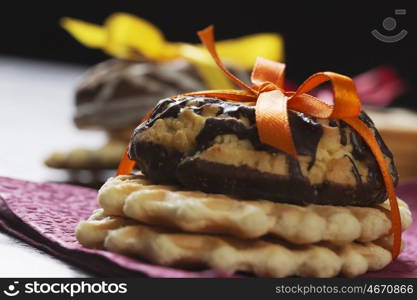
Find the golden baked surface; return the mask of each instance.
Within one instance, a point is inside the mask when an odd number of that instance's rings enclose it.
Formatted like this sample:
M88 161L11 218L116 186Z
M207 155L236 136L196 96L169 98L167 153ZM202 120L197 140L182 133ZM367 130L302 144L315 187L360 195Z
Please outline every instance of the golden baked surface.
M230 196L186 190L174 186L158 185L153 184L143 176L144 175L122 175L108 180L99 191L98 200L106 215L127 217L148 224L160 225L188 232L215 233L225 234L241 238L257 238L269 234L295 244L306 244L324 241L339 245L346 244L353 241L370 242L385 236L389 234L391 227L388 201L376 207L370 207L314 205L303 206L273 202L265 200L245 201ZM410 210L405 202L398 200L399 204L403 230L409 227L412 221Z
M137 223L133 224L125 218L108 216L104 214L102 210L97 210L89 220L81 222L77 228L77 237L81 244L88 247L102 248L119 253L140 257L161 265L180 267L207 267L230 274L239 271L251 272L258 276L284 277L289 276L322 277L333 277L339 275L351 277L360 275L368 271L381 269L391 262L391 255L389 251L390 243L389 239L385 238L370 243L351 243L340 246L336 246L326 243L303 245L294 245L275 239L267 239L245 240L229 237L187 233L170 231L161 227L150 226Z

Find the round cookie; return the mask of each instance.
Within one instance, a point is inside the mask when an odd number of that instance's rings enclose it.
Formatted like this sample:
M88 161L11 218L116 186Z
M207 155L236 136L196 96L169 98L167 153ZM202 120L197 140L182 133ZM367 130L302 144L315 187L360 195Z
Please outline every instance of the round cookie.
M319 204L369 206L386 201L386 191L378 166L372 153L362 138L342 120L317 119L298 112L289 111L289 118L298 155L297 159L277 149L261 143L257 133L254 104L230 102L208 97L178 97L161 100L156 107L148 120L137 128L132 136L129 151L130 158L136 161L145 175L156 183L180 184L188 188L214 193L225 193L247 198L260 198L280 202L299 204L315 203ZM391 153L384 143L369 117L363 111L360 117L373 131L388 163L395 184L399 181Z

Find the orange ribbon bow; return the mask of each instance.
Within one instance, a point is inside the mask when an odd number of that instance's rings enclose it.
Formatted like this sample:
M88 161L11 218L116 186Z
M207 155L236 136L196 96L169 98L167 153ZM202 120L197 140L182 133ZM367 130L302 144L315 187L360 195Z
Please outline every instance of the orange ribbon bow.
M256 122L259 138L262 143L270 145L296 157L297 155L292 136L288 116L288 109L304 113L317 118L339 119L345 122L358 132L369 146L378 164L384 180L390 203L393 240L392 255L394 259L398 256L401 246L401 220L393 182L386 162L372 130L362 121L358 117L361 110L360 102L352 79L346 76L331 72L322 72L314 74L304 81L295 92L284 90L284 76L285 64L258 58L253 69L251 79L253 86L249 86L232 74L221 61L216 51L213 30L213 25L197 33L201 40L221 70L237 85L243 88L243 90L210 90L184 94L188 96L206 96L219 98L227 101L256 102ZM332 83L334 97L333 104L328 104L307 93L319 85L328 81ZM119 167L117 174L129 174L136 163L129 159L126 152Z

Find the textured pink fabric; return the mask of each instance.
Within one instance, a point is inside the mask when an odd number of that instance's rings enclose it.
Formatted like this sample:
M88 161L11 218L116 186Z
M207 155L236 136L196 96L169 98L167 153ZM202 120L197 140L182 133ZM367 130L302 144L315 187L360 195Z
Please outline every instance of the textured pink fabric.
M97 192L90 189L68 185L49 183L37 183L8 178L0 177L0 229L17 237L66 261L73 263L101 276L139 276L162 277L207 277L222 276L222 274L209 270L201 272L195 272L157 266L132 258L101 250L88 249L81 246L77 241L74 235L74 228L80 220L88 217L93 209L97 208L96 197ZM406 250L397 260L381 271L367 273L366 277L417 277L417 225L415 221L412 227L404 235L407 245ZM417 182L410 182L399 187L398 194L409 203L415 216L417 213Z
M214 271L192 272L152 265L129 257L101 250L88 249L81 246L77 241L74 234L75 228L79 221L88 217L93 209L97 208L96 198L97 192L91 189L61 184L47 183L37 183L8 178L0 177L0 229L5 231L21 239L62 259L82 267L98 275L105 276L140 276L163 277L205 277L222 276Z

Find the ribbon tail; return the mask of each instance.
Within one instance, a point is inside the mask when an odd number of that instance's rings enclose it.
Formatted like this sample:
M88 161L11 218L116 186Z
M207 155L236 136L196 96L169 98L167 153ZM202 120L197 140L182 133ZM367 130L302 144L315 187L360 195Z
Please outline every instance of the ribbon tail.
M206 85L209 89L232 89L233 85L228 76L220 69L217 66L209 54L204 49L199 47L186 44L182 44L179 48L179 50L182 56L195 66L200 76L203 80Z
M229 61L248 70L252 69L257 57L262 57L269 60L276 61L284 61L284 43L283 39L280 35L272 33L260 33L227 40L223 40L216 43L216 48L220 57ZM241 50L245 48L245 52Z
M199 30L198 35L201 41L205 46L218 66L230 79L233 82L238 86L253 93L254 94L256 94L256 91L251 88L238 78L231 73L222 62L219 57L217 53L216 48L214 37L214 32L213 34L214 26L210 26L200 31Z
M257 57L251 76L251 82L256 86L262 86L265 82L269 82L274 84L282 89L284 88L285 72L285 64L273 61L261 57Z
M244 90L229 90L225 89L227 90L211 90L195 92L187 93L178 96L204 96L217 98L228 101L245 102L256 102L257 96L254 95Z
M120 162L116 173L116 176L121 175L126 175L131 174L136 164L136 162L135 161L130 159L128 155L129 147L129 145L126 149Z
M288 116L287 103L288 99L279 89L267 92L261 93L258 98L256 105L256 122L259 136L261 142L281 150L295 157L297 156L295 146L293 140L290 126Z
M397 200L394 187L393 181L388 169L387 163L385 160L382 152L372 130L363 123L360 119L356 118L343 118L342 120L345 122L358 132L366 142L370 148L377 162L381 172L388 195L390 206L390 210L392 227L391 229L393 236L393 246L391 250L392 256L394 260L399 254L401 249L401 233L402 235L401 218Z
M134 168L136 165L136 161L130 159L128 155L129 150L129 146L128 145L123 155L118 167L116 174L116 176L121 175L127 175L132 173ZM144 123L151 115L153 111L154 110L150 110L141 121L140 124Z

